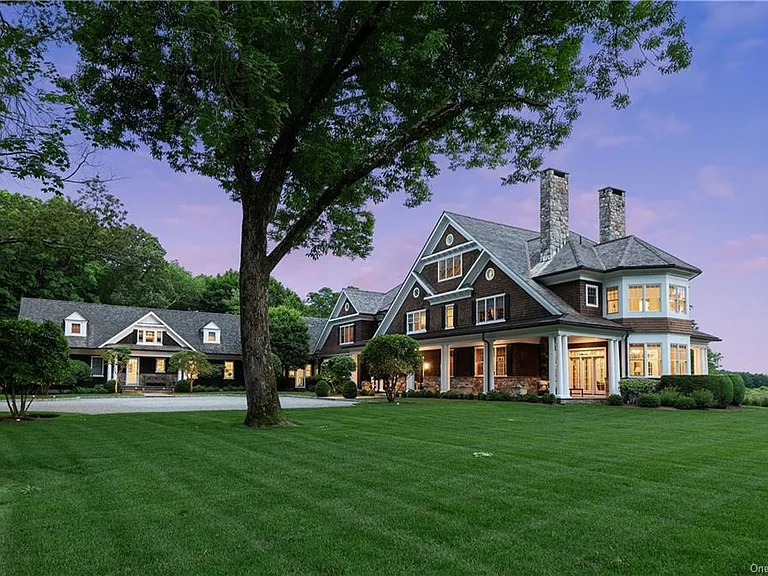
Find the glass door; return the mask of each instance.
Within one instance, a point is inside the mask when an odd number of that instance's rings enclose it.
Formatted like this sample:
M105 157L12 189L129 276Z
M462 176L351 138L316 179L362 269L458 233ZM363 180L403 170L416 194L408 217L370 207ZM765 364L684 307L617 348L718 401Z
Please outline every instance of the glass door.
M139 358L130 358L127 364L126 369L126 385L138 385L139 367Z

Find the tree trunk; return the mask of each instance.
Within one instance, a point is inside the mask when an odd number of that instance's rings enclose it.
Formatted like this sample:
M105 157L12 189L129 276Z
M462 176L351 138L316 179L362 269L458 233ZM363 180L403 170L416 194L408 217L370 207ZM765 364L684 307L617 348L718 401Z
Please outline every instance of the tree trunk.
M247 411L244 425L251 427L268 427L285 423L279 400L274 371L271 363L268 308L268 287L271 270L267 258L268 209L263 205L257 194L249 193L241 196L243 210L240 279L241 313L241 342L247 404Z

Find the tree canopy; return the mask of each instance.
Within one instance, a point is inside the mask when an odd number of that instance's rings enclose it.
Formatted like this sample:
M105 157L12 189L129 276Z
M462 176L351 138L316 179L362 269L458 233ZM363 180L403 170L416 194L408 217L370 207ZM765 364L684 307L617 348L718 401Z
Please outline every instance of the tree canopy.
M334 291L328 287L324 287L316 292L309 292L306 298L305 305L306 315L318 318L329 318L338 299L340 293Z
M271 336L271 350L279 359L284 371L301 367L305 365L309 358L309 333L308 326L303 316L298 310L285 306L278 306L269 309L269 329Z
M407 376L415 373L421 368L423 359L419 351L419 342L408 336L400 334L386 334L373 337L367 342L361 354L361 361L365 366L373 380L382 380L387 399L390 403L395 400L399 386L403 385Z

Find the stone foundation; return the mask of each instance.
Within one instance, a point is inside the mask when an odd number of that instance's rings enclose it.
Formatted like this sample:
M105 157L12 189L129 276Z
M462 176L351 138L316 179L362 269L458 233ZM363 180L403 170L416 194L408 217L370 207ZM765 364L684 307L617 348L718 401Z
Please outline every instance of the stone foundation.
M539 393L548 391L548 385L540 383L542 382L538 377L527 377L519 376L517 377L494 377L494 387L496 390L509 392L513 394Z
M461 393L467 393L471 392L476 393L483 393L483 381L482 377L454 377L451 378L450 386L450 390Z
M433 376L425 375L421 384L417 383L416 388L436 390L440 390L440 376Z

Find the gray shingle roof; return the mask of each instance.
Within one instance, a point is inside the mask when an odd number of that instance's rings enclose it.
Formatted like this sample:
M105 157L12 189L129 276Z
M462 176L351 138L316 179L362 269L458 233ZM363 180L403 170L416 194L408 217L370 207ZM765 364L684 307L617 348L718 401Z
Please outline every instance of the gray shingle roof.
M383 312L389 309L393 302L402 284L399 284L393 288L389 291L385 293L380 304L379 312Z
M308 325L309 331L309 350L313 352L326 324L327 319L310 317L306 317L305 319Z
M359 313L374 315L379 312L388 309L395 297L400 287L400 284L386 293L362 290L352 287L345 288L344 291L352 304Z

